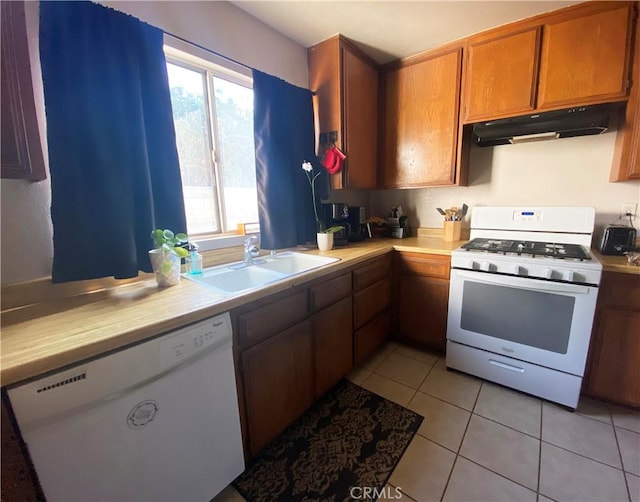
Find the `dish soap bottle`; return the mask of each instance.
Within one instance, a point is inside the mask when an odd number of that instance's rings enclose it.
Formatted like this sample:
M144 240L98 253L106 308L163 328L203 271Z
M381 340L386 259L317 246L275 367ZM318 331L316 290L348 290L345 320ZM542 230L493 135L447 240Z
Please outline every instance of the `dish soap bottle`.
M193 243L190 243L189 252L189 256L187 269L187 273L191 275L195 275L202 274L203 270L203 259L202 255L197 252L198 248L197 244Z

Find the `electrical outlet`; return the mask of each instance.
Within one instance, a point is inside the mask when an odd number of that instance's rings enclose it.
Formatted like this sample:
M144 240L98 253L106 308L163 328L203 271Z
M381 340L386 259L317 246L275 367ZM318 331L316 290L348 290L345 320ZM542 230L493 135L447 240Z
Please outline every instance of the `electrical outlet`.
M636 216L637 212L637 203L626 203L622 204L622 211L621 209L622 216L630 215L632 216Z

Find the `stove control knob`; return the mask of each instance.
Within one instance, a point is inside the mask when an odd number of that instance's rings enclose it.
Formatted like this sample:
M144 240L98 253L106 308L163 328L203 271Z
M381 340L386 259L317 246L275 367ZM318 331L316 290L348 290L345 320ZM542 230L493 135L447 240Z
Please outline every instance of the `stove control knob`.
M486 261L482 261L481 263L480 261L480 270L488 272L491 270L491 266L490 262Z
M517 275L521 275L522 271L522 267L519 265L515 264L513 265L512 266L512 273L517 276Z
M573 282L574 280L574 271L568 270L569 271L565 271L563 275L563 280L567 281L568 282Z
M479 266L477 262L473 260L469 260L467 268L470 270L475 270L479 268Z
M553 275L553 269L549 268L547 268L543 270L543 277L547 279L551 279Z

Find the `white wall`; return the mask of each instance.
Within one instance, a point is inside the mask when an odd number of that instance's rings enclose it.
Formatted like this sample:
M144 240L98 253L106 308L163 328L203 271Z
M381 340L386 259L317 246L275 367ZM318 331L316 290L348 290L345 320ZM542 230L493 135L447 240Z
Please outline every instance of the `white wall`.
M305 48L259 21L232 4L222 1L125 1L101 0L99 3L121 10L165 31L200 45L239 62L262 71L279 77L293 84L308 88L308 78Z
M128 13L165 31L189 40L242 63L278 77L298 86L307 87L308 83L305 49L231 4L218 1L199 2L167 1L158 2L146 1L104 1L103 4ZM1 207L0 280L3 284L50 276L53 252L52 238L53 232L50 216L50 180L34 183L21 180L0 180ZM27 13L28 34L33 61L38 61L37 52L38 14L39 2L25 2ZM34 68L39 74L39 64Z
M406 190L391 190L379 191L371 196L371 205L375 213L384 214L394 205L401 204L405 212L409 214L411 227L441 227L442 217L434 208L461 207L464 202L469 206L520 205L592 206L596 208L596 227L612 222L618 218L622 202L640 202L640 181L617 183L608 182L616 132L611 131L601 135L570 138L534 143L481 148L473 146L471 152L469 186Z

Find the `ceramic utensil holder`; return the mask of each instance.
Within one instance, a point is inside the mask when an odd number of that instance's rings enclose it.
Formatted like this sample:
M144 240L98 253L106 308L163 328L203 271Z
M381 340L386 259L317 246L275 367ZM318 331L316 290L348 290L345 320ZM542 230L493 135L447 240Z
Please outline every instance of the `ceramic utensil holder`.
M455 221L443 221L443 239L446 241L459 241L461 238L461 228L462 220Z

